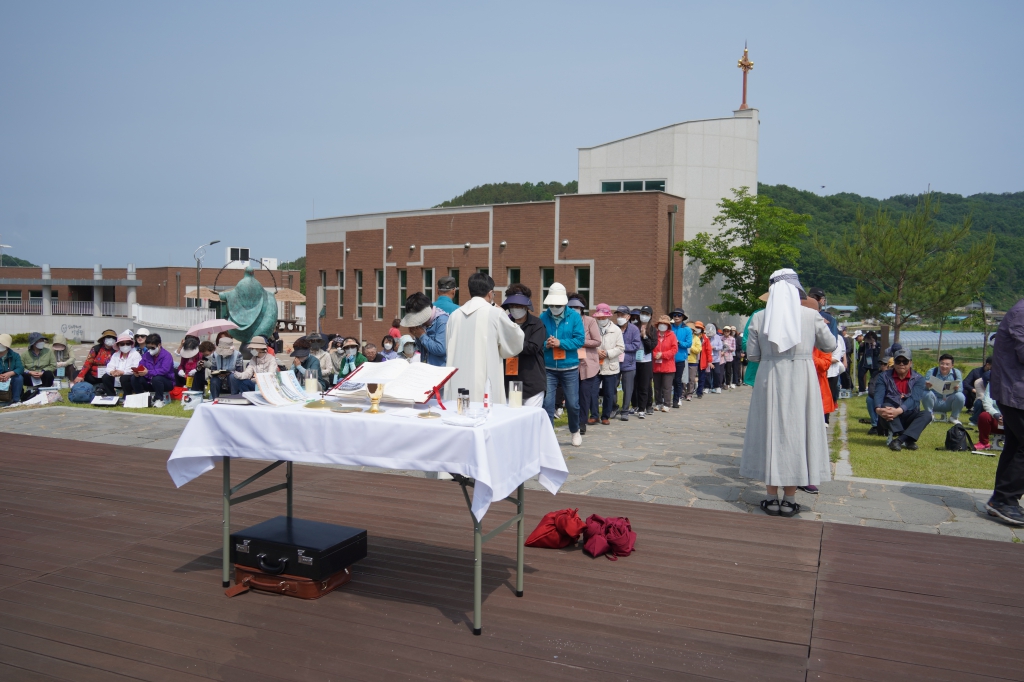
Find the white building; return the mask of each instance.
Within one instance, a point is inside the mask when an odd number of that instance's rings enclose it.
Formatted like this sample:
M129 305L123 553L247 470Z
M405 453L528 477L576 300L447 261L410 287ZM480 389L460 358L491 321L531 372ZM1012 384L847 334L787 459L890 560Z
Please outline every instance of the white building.
M689 121L680 123L578 151L578 168L579 194L609 192L659 190L685 198L684 229L677 239L691 239L699 232L718 232L712 221L719 211L717 205L722 198L732 198L732 188L747 186L754 195L757 189L758 137L759 125L758 110L748 108L735 111L732 117ZM698 287L698 268L688 265L688 258L681 284L681 299L690 319L738 324L740 320L708 311L707 306L718 301L717 287L709 292Z

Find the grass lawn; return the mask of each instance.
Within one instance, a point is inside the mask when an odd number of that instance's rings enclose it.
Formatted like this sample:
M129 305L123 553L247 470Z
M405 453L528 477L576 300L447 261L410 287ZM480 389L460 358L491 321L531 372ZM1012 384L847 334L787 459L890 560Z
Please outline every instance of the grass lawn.
M885 438L866 434L870 426L857 422L861 418L868 418L865 397L844 400L847 409L848 441L851 465L855 476L869 478L913 482L979 489L992 489L998 457L981 456L966 452L952 452L935 449L944 447L946 429L951 425L945 423L934 423L925 430L919 442L919 450L894 452L885 447ZM977 430L966 422L967 413L961 413L973 441L977 439Z
M171 401L162 408L131 409L120 407L105 407L79 403L73 403L68 400L69 389L61 389L60 391L63 401L44 406L13 409L43 409L56 406L95 410L126 412L137 414L190 418L193 412L184 410L180 401Z

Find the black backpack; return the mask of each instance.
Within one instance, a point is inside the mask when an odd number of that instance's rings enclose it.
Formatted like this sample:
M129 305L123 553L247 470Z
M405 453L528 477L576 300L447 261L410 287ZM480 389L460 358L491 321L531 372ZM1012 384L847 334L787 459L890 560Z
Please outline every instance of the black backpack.
M947 431L945 441L945 450L957 452L974 451L974 444L969 433L961 424L953 424Z

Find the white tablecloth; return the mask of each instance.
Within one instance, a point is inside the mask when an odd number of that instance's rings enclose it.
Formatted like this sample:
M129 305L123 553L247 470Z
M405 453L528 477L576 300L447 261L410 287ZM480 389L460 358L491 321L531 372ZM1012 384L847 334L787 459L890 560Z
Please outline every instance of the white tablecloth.
M301 405L285 407L236 406L200 403L167 462L167 470L178 488L213 468L218 457L289 461L304 463L358 465L386 468L457 473L476 479L471 510L481 520L492 502L509 496L521 483L539 474L539 482L554 495L566 480L568 471L546 412L541 408L494 406L487 422L479 427L452 426L433 420L364 413L337 414L330 411L307 409Z

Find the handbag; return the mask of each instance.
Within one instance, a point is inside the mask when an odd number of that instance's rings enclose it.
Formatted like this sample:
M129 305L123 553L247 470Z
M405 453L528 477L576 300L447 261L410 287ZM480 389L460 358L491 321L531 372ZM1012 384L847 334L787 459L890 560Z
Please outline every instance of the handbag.
M633 552L636 539L636 533L632 531L629 519L625 517L614 517L604 518L593 513L587 520L583 531L584 541L583 550L595 558L604 554L610 560L615 561L619 557L627 556Z
M547 513L541 520L525 542L525 546L547 548L563 548L571 544L576 544L584 527L583 523L578 514L578 508L574 509L565 509Z
M7 379L9 380L4 381L0 381L0 402L11 402L13 398L13 393L10 388L11 380Z
M250 589L276 593L303 599L318 599L350 581L352 575L347 567L322 580L313 580L308 578L283 574L273 575L235 563L235 585L225 590L225 596L232 597L250 590Z

